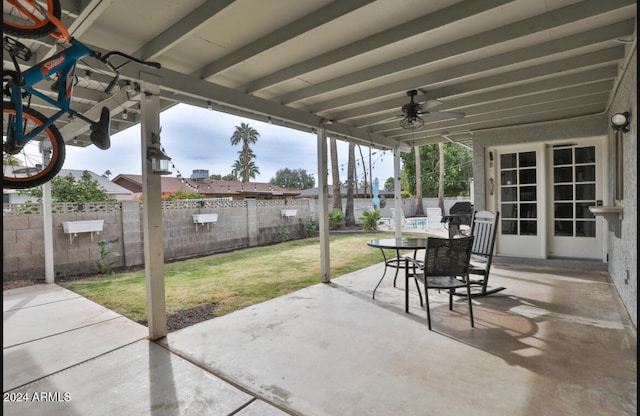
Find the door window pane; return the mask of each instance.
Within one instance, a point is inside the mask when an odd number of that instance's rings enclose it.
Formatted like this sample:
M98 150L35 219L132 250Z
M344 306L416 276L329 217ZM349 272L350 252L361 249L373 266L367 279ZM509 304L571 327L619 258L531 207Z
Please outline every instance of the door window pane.
M573 185L555 185L554 188L554 198L556 201L567 200L573 200Z
M576 200L595 200L595 184L577 184L576 187Z
M519 171L520 180L520 184L532 184L536 183L536 170L534 169L523 169Z
M537 205L534 203L530 203L524 204L520 204L520 218L537 218Z
M595 165L588 165L584 166L576 166L576 182L591 182L595 181Z
M576 234L575 232L576 237L596 237L595 230L595 221L576 221Z
M595 146L588 146L590 147L575 148L575 163L579 164L580 163L595 163Z
M520 168L527 167L535 167L536 165L536 153L534 152L525 152L519 154L519 166Z
M507 204L503 203L502 205L501 203L501 214L502 218L517 218L517 204L511 203L513 204Z
M569 182L573 182L573 168L571 167L555 167L554 170L554 182L556 183Z
M554 221L554 235L557 236L573 236L573 221Z
M505 171L501 172L501 185L513 185L517 184L517 171L515 170L507 170L509 171Z
M573 218L573 203L555 203L554 206L554 214L555 218Z
M501 190L501 197L502 201L517 201L517 188L513 187L503 187Z
M522 220L521 222L520 220L520 235L537 235L537 222L535 221Z
M573 163L573 149L568 148L566 149L558 149L554 150L554 165L567 165Z
M500 156L501 168L502 169L516 168L516 156L515 152L510 154L503 154Z
M588 201L590 202L586 202L576 203L575 208L576 212L575 214L576 218L595 218L595 217L588 208L589 206L593 206L595 205L595 201Z
M536 196L536 187L534 186L529 186L525 187L520 187L520 201L536 201L537 197Z
M501 231L503 235L517 235L517 221L515 220L503 220L502 223L502 229Z

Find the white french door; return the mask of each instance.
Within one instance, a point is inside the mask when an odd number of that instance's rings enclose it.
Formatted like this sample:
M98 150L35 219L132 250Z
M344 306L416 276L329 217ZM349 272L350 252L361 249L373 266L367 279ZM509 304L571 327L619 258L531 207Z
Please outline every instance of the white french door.
M541 192L543 180L543 165L540 155L542 147L536 146L527 148L523 146L516 149L503 148L497 151L497 208L500 212L500 219L498 239L499 254L511 256L540 258L544 256L543 246L544 228L540 227L540 215L543 211L541 197L543 193Z
M488 209L501 211L495 253L507 256L537 258L568 258L603 259L603 248L606 224L603 219L594 217L587 207L601 204L605 193L603 179L604 165L604 139L600 137L579 139L572 143L548 142L503 146L487 149L489 162L488 177Z
M548 239L547 248L549 257L562 257L595 259L602 258L602 226L588 208L602 202L602 142L598 139L583 141L577 144L548 146L547 159L550 171L547 196L549 203L547 208L548 226Z

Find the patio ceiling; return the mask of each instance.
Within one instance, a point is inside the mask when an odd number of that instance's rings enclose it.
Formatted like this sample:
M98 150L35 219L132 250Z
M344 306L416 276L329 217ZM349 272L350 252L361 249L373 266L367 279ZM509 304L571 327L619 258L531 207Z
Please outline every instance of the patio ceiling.
M97 120L102 105L112 109L112 133L140 122L139 103L141 95L136 83L143 72L158 78L163 109L181 102L217 110L308 131L325 125L331 136L381 148L406 147L449 140L471 143L474 131L606 113L630 48L636 48L636 0L515 0L452 1L396 0L269 0L178 0L62 0L63 20L74 37L100 50L119 50L143 59L161 62L163 69L155 70L129 65L123 68L119 86L110 95L103 92L110 79L94 60L86 59L75 89L76 109ZM401 128L398 120L380 121L402 114L401 107L409 101L407 90L418 90L416 100L432 111L466 113L465 118L455 119L424 115L425 128L412 131ZM88 126L80 120L60 126L66 141L88 146ZM61 48L49 37L33 42L33 64ZM35 103L44 114L50 111L40 103ZM125 121L121 115L126 108L128 116ZM5 51L4 65L9 67Z

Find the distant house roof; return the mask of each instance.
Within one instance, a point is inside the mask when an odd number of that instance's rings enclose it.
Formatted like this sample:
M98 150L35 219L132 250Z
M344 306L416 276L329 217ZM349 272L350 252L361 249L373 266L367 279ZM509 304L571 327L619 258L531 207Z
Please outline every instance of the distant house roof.
M108 180L108 179L93 172L86 170L89 174L92 180L96 181L101 188L104 189L105 193L110 197L120 201L123 200L131 200L134 195L132 191ZM64 177L71 175L77 180L81 179L85 170L69 169L61 169L57 176L60 177ZM16 195L12 195L12 198L7 197L5 202L22 202L25 200L29 199L29 196L16 197ZM18 191L10 189L3 189L3 195L4 195L14 194Z
M93 180L97 181L100 186L104 189L107 194L111 196L116 195L125 195L130 198L133 194L130 190L115 183L104 177L93 172L87 170L65 169L61 169L57 176L63 177L66 176L71 175L78 180L82 178L84 172L87 171Z
M276 197L280 198L289 197L293 197L299 195L301 191L291 191L268 183L231 181L210 179L202 180L195 180L188 178L163 176L161 179L161 189L163 193L172 193L178 190L191 191L199 192L209 198L218 197L231 197L235 199L248 197L263 198L271 198ZM113 182L128 189L136 194L142 194L142 175L120 174L113 179Z

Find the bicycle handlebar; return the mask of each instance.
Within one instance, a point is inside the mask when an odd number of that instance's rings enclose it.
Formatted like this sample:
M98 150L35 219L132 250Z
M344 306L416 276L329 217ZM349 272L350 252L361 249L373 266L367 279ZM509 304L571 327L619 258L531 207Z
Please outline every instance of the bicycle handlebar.
M124 53L119 51L110 51L104 55L98 56L98 59L109 66L110 64L108 61L109 57L113 55L117 55L126 58L127 60L135 62L142 65L152 67L157 69L161 68L161 64L157 62L148 61L144 61Z
M102 55L94 51L94 57L108 66L112 70L115 72L115 76L104 91L108 94L111 93L116 84L119 79L119 73L118 69L132 61L142 65L159 69L161 68L161 64L157 62L148 61L144 61L132 56L119 51L111 51L103 55ZM109 61L109 58L114 55L120 56L127 59L127 61L118 67L114 67Z

